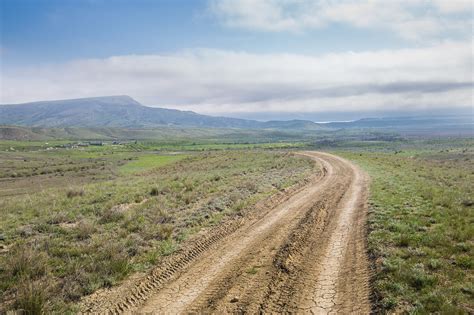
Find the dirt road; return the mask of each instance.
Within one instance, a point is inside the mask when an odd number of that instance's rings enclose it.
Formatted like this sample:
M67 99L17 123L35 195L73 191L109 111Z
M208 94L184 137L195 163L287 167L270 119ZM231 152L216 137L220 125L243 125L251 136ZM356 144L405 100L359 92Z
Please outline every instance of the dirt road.
M280 196L275 206L260 214L241 219L239 223L230 223L204 238L142 280L110 297L103 297L108 303L91 302L85 304L84 312L125 312L177 314L182 313L262 313L285 312L325 314L330 313L370 313L368 273L365 238L367 176L348 161L326 153L304 152L303 154L316 160L322 167L321 175L299 190L288 196Z

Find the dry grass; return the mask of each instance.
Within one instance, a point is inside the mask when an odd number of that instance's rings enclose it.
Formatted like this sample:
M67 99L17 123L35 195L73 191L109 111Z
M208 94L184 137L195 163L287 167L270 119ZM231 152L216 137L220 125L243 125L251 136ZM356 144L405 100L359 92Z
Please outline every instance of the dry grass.
M80 188L76 189L70 189L66 192L66 196L69 198L72 198L80 196L84 196L85 192L84 193L84 189Z

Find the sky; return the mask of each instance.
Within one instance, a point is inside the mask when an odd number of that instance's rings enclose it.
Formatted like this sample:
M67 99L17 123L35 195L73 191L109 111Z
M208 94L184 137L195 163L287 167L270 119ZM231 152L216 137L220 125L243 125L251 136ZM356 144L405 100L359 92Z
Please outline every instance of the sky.
M145 105L190 110L205 114L258 119L279 119L344 120L377 116L473 113L473 2L467 0L194 0L0 0L0 104L113 95L128 95Z

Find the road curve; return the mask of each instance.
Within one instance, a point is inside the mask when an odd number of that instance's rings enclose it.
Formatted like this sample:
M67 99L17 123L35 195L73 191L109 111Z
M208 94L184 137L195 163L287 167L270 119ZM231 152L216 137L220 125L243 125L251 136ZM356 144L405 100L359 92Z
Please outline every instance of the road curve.
M322 175L292 195L281 199L279 203L260 216L244 220L229 232L229 228L224 228L225 233L197 246L189 255L183 254L183 259L175 260L146 279L125 298L107 309L108 312L117 313L130 312L168 314L197 313L311 313L315 314L342 313L370 313L368 261L366 251L366 205L368 178L359 168L346 160L330 154L315 152L301 152L321 165ZM90 308L84 312L96 312L101 310Z

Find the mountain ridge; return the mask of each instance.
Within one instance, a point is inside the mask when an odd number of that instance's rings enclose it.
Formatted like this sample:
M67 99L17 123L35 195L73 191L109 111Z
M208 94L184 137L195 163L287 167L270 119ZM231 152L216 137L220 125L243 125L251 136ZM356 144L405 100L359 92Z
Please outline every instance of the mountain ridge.
M341 121L318 123L308 120L279 120L261 121L246 119L204 115L189 111L145 106L126 95L109 96L51 101L43 101L20 104L12 104L0 105L0 125L53 128L102 128L149 129L165 127L192 128L204 128L245 129L287 131L330 131L346 129L373 129L403 133L416 134L424 133L429 134L455 134L474 135L473 115L396 117L374 118L365 118L353 121Z
M190 111L144 106L129 96L123 95L110 96L87 98L34 102L19 104L7 104L0 106L0 124L41 127L95 127L99 126L108 127L135 128L149 128L167 126L219 128L270 129L274 128L289 129L304 129L308 128L312 130L324 128L313 122L301 120L285 121L275 121L263 122L245 119L203 115Z

